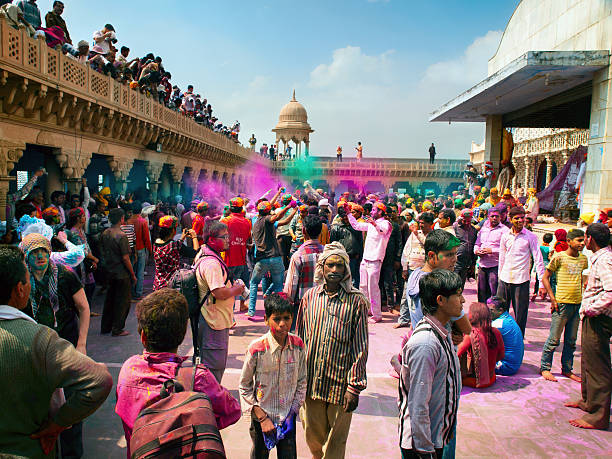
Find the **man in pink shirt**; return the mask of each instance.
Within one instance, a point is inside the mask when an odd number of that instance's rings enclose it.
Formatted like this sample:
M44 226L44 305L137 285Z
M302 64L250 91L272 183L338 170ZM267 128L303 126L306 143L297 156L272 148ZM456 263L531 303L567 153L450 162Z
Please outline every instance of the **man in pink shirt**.
M523 208L517 206L510 209L509 216L512 226L511 230L503 235L500 242L499 263L499 282L497 295L505 300L509 308L511 302L514 309L516 321L524 338L529 306L529 291L531 267L531 257L533 257L535 268L539 278L543 278L545 269L537 236L530 231L524 228L525 218L525 212ZM540 294L544 295L545 289L541 288Z
M376 323L382 321L381 304L381 294L379 286L379 281L382 262L385 256L387 245L391 235L392 229L390 222L385 219L386 211L386 206L381 202L375 202L372 207L371 216L365 217L366 222L358 222L352 214L347 205L347 214L349 222L355 230L367 232L362 261L360 267L360 288L369 299L371 306L371 316L370 323Z
M496 294L498 286L498 273L500 246L501 239L509 230L505 225L501 224L501 211L496 207L492 207L488 213L488 219L483 225L481 229L478 233L474 248L474 254L479 257L478 290L478 301L485 304L488 299Z

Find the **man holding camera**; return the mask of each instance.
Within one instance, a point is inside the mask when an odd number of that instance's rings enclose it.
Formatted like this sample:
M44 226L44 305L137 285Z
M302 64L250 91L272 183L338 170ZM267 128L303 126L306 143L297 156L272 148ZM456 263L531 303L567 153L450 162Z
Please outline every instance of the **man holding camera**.
M99 54L107 55L111 50L116 51L113 45L117 40L114 27L110 24L107 24L99 31L94 32L93 39L97 46L101 47L101 53Z

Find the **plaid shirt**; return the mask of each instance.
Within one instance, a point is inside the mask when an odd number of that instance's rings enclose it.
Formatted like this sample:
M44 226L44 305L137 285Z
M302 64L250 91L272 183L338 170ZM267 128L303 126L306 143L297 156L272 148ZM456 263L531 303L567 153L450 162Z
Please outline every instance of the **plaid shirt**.
M591 260L591 265L586 288L583 295L582 305L580 309L581 318L585 316L593 317L591 316L604 315L612 318L612 250L608 247L599 250L592 255Z
M308 240L301 245L291 258L284 287L284 291L287 295L288 299L294 303L298 303L307 291L314 286L314 277L316 265L319 256L323 251L323 247L318 240Z
M302 299L298 313L297 322L298 335L303 339L306 347L307 381L307 397L342 406L346 390L357 395L367 387L366 365L368 356L368 331L367 312L369 308L369 302L362 293L354 291L346 292L342 287L332 296L325 291L324 284L320 284L308 291Z

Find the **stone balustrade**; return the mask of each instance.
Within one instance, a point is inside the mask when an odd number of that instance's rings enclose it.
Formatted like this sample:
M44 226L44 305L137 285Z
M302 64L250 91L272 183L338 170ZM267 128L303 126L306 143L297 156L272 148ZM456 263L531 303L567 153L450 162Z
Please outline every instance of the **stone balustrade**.
M24 28L16 29L0 19L0 96L3 100L2 112L42 122L53 122L59 126L75 129L128 143L147 146L153 142L162 144L162 149L186 156L225 164L238 165L250 159L253 152L221 134L215 132L185 116L162 105L149 96L133 89L78 62L47 46L43 38L30 38Z

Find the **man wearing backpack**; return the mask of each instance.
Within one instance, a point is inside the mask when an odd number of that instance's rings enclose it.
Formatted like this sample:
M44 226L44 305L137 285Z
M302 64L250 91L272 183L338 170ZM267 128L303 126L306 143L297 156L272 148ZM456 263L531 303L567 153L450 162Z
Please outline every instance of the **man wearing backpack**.
M195 273L198 286L200 302L205 299L202 305L198 325L198 339L201 362L207 366L220 384L226 365L229 342L229 330L232 326L234 321L233 315L234 297L244 292L244 284L234 282L228 274L228 270L220 254L228 249L229 243L228 225L211 219L206 225L203 232L203 245L195 260Z

